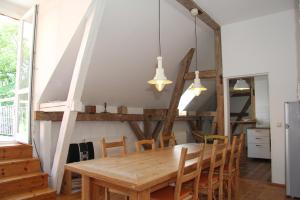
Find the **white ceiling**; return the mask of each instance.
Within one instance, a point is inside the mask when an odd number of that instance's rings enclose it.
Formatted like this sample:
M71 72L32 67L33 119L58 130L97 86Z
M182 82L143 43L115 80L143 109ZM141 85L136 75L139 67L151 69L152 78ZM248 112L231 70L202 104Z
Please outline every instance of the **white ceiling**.
M219 23L223 25L258 17L278 12L294 8L297 6L296 0L193 0L203 9L214 19Z

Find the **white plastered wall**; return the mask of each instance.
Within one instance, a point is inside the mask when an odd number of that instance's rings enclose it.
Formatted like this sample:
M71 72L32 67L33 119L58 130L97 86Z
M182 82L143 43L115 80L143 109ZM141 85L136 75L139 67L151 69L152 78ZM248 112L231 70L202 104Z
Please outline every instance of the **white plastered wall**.
M245 21L228 25L222 26L222 45L224 78L225 110L227 114L225 117L226 127L226 132L228 135L228 118L229 120L228 109L227 80L232 77L245 76L261 74L268 74L269 80L270 114L271 137L272 151L272 183L285 184L285 152L284 111L284 101L296 101L297 87L297 40L299 36L296 34L297 30L297 23L294 9L286 11Z

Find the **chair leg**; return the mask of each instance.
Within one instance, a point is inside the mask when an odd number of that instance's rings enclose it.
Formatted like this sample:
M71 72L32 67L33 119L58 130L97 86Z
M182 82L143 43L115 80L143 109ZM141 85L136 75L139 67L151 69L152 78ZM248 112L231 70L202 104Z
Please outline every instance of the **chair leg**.
M223 196L223 183L222 182L224 181L222 181L218 189L219 189L219 195L218 193L219 197L219 198L217 199L222 200L224 199Z
M230 177L228 178L227 187L227 199L230 200L232 199L232 177Z
M105 188L105 200L110 200L110 193L108 188Z
M213 200L217 200L214 189L213 192Z
M239 177L236 173L234 176L233 185L232 187L234 196L234 200L238 200L240 199L239 188Z
M208 191L208 200L213 200L213 192L212 188L209 188Z

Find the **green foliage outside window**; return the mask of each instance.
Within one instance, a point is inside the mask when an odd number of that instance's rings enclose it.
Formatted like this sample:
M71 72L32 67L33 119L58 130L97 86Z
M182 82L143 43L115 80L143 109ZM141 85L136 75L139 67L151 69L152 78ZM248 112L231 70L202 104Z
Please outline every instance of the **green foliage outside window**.
M12 97L14 97L14 93L16 77L17 54L18 36L18 27L17 23L12 20L5 20L8 22L2 22L4 21L2 16L1 15L0 32L0 99ZM1 105L13 104L13 102L5 102Z

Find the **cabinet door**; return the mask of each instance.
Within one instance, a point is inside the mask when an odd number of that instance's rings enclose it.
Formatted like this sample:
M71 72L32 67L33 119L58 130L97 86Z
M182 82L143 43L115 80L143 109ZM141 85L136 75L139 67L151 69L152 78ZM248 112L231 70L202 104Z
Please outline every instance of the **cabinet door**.
M253 158L258 158L269 159L271 158L270 145L271 144L248 144L248 157Z

